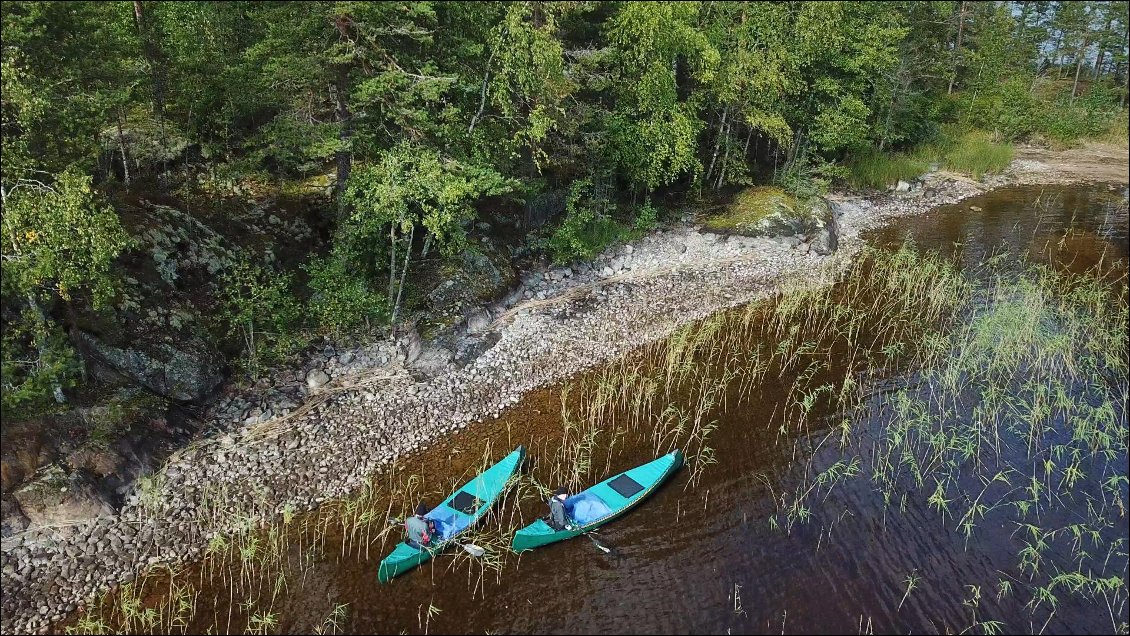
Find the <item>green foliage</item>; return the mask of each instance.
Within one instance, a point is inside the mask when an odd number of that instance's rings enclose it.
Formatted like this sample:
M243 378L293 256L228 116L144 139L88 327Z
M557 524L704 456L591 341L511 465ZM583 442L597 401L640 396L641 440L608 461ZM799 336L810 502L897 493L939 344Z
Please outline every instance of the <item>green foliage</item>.
M54 387L72 387L81 368L70 344L59 330L49 323L44 322L32 309L26 309L20 319L5 321L2 337L3 349L0 398L5 420L16 420L42 412L51 405Z
M625 227L613 218L614 204L608 197L605 188L594 186L592 179L579 179L572 184L567 200L565 218L545 242L555 263L564 264L574 260L591 258L605 248L621 239L625 232Z
M69 301L75 292L89 291L96 307L106 302L115 292L116 276L112 269L113 262L130 243L114 209L98 201L91 187L91 178L70 170L59 175L51 186L34 180L20 180L5 190L3 223L0 229L5 262L4 273L6 284L13 283L20 293L39 295L47 290Z
M617 52L615 64L619 75L617 108L607 120L613 159L632 183L650 190L669 183L684 173L702 170L697 154L697 139L703 124L692 101L681 98L678 78L679 60L683 60L691 77L698 82L709 82L719 61L719 55L695 24L699 6L695 3L667 2L658 3L626 2L612 19L608 35Z
M1120 108L1112 91L1101 85L1093 85L1088 92L1072 101L1069 93L1056 95L1040 106L1034 119L1038 132L1049 138L1059 142L1069 142L1082 138L1091 138L1103 136L1111 127L1125 122L1125 112Z
M943 159L946 168L953 171L969 174L978 179L984 175L1002 172L1010 164L1014 150L1010 144L995 143L990 134L980 131L972 131L962 136L954 145L945 152Z
M352 210L339 232L340 240L349 245L379 244L391 224L403 233L416 226L421 226L430 234L441 249L453 252L463 247L466 237L466 226L476 216L472 203L482 197L504 194L513 188L514 183L488 167L460 162L441 156L438 152L406 143L382 154L379 162L353 172L345 197Z
M847 180L853 187L862 188L884 189L895 184L901 180L909 181L926 172L928 165L920 158L904 153L884 153L872 150L850 157L846 164L849 174Z
M224 296L220 316L230 335L239 339L242 351L241 366L252 378L258 378L267 365L284 360L306 344L306 340L301 331L302 308L292 290L292 274L277 272L244 258L224 274L222 288Z
M962 118L963 126L993 131L1004 139L1010 141L1025 137L1036 130L1039 122L1038 117L1033 115L1039 112L1040 106L1031 94L1029 88L1032 79L1026 75L1009 77L1007 80L986 85L980 91L969 93L963 105L964 114Z
M574 88L565 76L563 48L556 36L556 15L561 9L554 5L538 2L517 2L508 5L500 22L491 33L492 64L490 69L493 73L490 82L491 102L510 123L513 145L528 147L530 160L539 165L548 158L541 146L550 132L558 127L565 113L561 103Z
M635 218L633 222L633 229L638 233L645 233L653 229L657 226L659 218L659 211L650 200L637 208Z
M811 161L799 160L786 167L777 174L775 184L798 199L805 200L826 194L832 182L838 180L843 180L848 173L845 168L817 157Z
M304 267L308 274L311 293L308 305L311 314L321 328L338 335L362 325L387 320L388 299L371 289L364 276L347 266L343 259L332 255L327 258L312 258Z

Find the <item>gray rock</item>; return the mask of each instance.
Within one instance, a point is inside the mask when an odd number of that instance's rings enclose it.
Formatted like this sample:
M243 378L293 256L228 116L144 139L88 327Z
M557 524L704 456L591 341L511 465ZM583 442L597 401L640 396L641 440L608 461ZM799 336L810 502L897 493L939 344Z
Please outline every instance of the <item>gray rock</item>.
M339 364L346 365L352 362L355 358L355 354L351 351L347 351L339 355L338 360Z
M4 499L0 500L0 538L7 538L26 529L30 523L28 518L24 515L18 503L5 497Z
M837 247L837 238L831 227L819 229L811 241L811 248L815 253L826 256L832 254Z
M404 352L404 362L411 364L421 355L423 348L423 342L418 332L414 329L411 329L400 342Z
M615 272L611 267L605 266L601 271L601 277L609 277L613 276Z
M202 399L223 380L220 361L217 355L198 338L190 338L178 341L177 346L162 342L153 344L142 341L130 342L130 349L113 346L90 334L82 333L80 337L97 353L101 363L130 380L144 386L161 395L177 401L194 401Z
M910 185L907 181L899 180L895 187L895 192L908 192L910 189Z
M478 308L473 310L467 320L467 332L470 334L477 334L486 330L490 324L490 314L484 309Z
M67 474L60 465L53 465L37 473L35 479L14 492L13 496L29 522L29 527L77 522L112 514L113 508L91 480L80 473Z
M320 369L314 369L307 373L306 378L306 385L311 389L315 389L324 385L330 381L330 376L324 371Z

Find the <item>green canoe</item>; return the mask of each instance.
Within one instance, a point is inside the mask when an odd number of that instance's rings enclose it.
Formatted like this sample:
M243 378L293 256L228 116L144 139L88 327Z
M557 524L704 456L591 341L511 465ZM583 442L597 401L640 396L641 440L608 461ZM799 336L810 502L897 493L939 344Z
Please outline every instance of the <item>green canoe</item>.
M425 562L452 542L485 515L517 470L525 454L524 448L519 446L516 450L457 490L442 503L424 516L436 522L438 541L433 545L421 549L402 542L379 565L378 580L383 583Z
M551 543L571 538L592 530L612 520L632 508L655 490L683 464L681 451L674 451L655 460L611 477L565 500L566 510L576 527L571 530L555 530L541 519L517 531L512 542L512 549L516 552L526 551Z

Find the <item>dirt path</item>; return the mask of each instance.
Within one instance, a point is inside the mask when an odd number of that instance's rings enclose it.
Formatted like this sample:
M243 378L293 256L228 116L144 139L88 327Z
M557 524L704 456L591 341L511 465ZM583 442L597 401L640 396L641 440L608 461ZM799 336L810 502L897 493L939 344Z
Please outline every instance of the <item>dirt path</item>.
M1096 143L1090 143L1081 147L1064 150L1053 150L1031 147L1017 147L1013 163L1008 170L1015 175L1015 183L1059 183L1102 182L1124 184L1130 183L1130 152L1128 148Z

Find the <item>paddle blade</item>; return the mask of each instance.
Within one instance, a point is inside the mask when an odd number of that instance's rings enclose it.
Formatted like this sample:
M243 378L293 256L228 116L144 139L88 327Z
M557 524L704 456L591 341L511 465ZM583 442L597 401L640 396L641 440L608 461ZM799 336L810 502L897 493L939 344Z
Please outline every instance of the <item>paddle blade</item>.
M485 549L479 546L472 544L464 544L462 546L464 550L470 554L475 557L481 557L486 553Z

